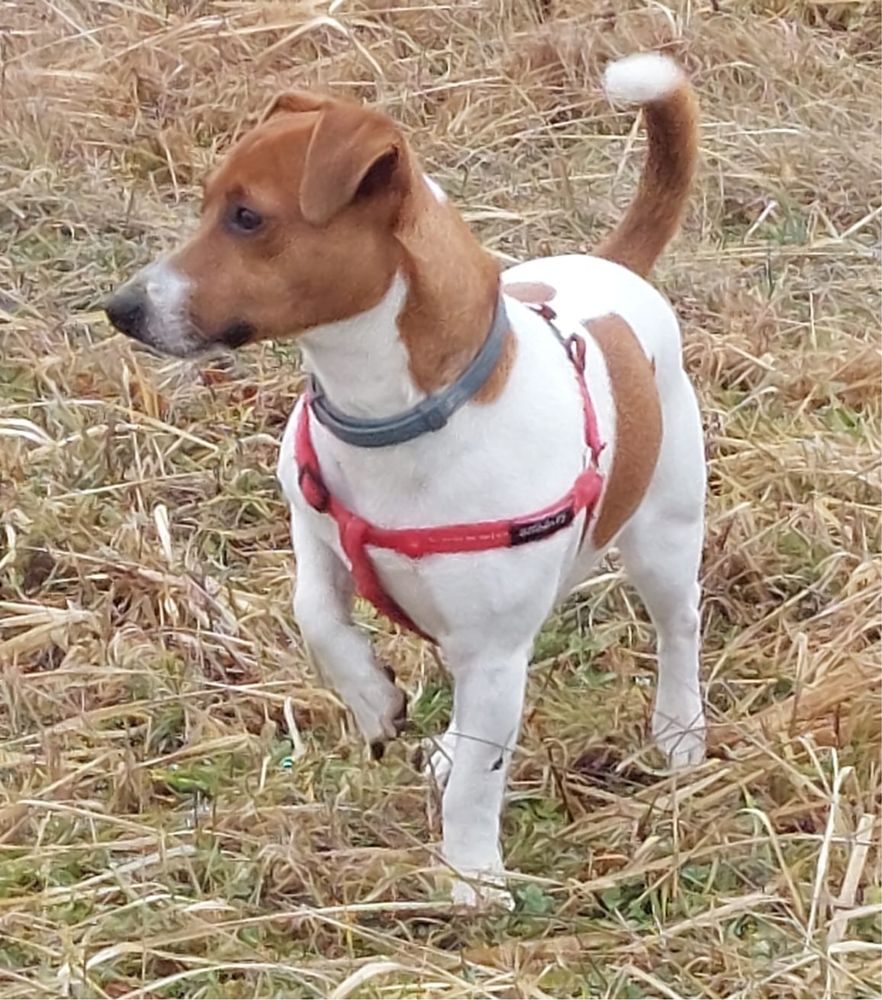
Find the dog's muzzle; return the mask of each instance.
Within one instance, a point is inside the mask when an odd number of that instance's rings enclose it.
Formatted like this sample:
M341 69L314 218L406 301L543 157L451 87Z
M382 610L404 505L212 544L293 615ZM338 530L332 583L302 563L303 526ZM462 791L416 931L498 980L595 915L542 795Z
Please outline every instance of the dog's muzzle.
M139 286L124 286L105 300L104 305L104 310L112 326L122 333L138 340L144 340L146 330L147 308L147 300L145 291Z
M194 357L219 347L233 349L243 346L256 338L256 329L250 322L234 319L218 332L211 335L199 331L187 313L187 282L166 265L160 263L145 270L115 291L104 301L103 308L110 322L115 329L160 353L183 358Z

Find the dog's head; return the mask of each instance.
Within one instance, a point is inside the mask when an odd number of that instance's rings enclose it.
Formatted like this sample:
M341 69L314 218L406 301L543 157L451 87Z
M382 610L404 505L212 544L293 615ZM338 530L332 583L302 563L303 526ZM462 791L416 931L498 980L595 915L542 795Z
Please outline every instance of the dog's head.
M160 351L179 356L195 355L214 345L237 346L260 339L283 337L364 312L382 299L402 261L396 233L404 202L414 185L415 172L404 137L388 118L373 110L328 97L299 92L278 97L260 124L240 141L207 180L200 225L190 241L144 268L110 297L104 307L115 328Z

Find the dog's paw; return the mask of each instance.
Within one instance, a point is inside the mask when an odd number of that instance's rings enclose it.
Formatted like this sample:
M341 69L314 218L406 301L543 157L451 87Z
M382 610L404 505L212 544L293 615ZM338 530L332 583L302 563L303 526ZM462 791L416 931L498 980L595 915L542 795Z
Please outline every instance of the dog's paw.
M705 760L706 732L703 710L699 707L685 723L657 710L653 713L652 730L656 743L666 758L669 766L672 770L681 770L701 764Z
M703 736L697 738L691 734L683 734L678 738L669 742L664 739L658 741L659 746L666 757L669 769L676 771L683 770L700 765L704 762L706 755L705 741Z
M462 877L454 879L450 888L450 894L454 905L477 912L498 911L512 911L515 906L514 898L504 886L504 880L499 874L477 873L469 875L461 873Z
M684 687L660 684L656 697L652 718L652 733L656 743L667 759L670 768L676 770L701 764L705 757L706 726L702 700L698 692Z
M374 759L380 759L383 755L386 744L397 737L405 729L407 722L407 695L394 682L394 676L387 669L369 687L360 689L349 701L349 705L354 715L359 728L369 746Z

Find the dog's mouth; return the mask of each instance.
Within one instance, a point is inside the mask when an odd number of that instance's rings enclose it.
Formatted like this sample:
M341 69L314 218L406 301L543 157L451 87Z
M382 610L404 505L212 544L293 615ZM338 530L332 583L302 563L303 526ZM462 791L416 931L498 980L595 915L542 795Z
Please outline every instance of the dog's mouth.
M251 342L256 338L257 332L253 325L245 321L238 321L225 328L217 339L217 342L231 349L235 349L243 346Z
M255 339L257 330L248 322L238 322L225 328L218 336L204 338L193 326L186 332L177 334L171 339L152 333L149 328L127 335L152 352L160 355L186 359L206 358L243 347Z
M236 350L257 338L257 331L253 324L242 320L237 320L227 325L217 334L207 335L190 317L172 322L163 322L143 299L135 303L119 296L111 296L103 305L112 327L157 354L182 358L194 358L215 353L220 349Z
M158 353L181 358L191 358L215 352L219 349L236 349L258 338L255 325L235 315L221 327L205 327L191 311L191 280L177 269L167 255L156 260L118 288L103 301L103 308L110 322L115 329Z

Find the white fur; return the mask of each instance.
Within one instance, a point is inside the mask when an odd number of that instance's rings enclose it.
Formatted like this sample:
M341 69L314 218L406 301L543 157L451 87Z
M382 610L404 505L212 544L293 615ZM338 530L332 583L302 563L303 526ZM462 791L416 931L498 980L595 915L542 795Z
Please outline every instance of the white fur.
M443 852L451 867L465 877L453 887L456 900L475 904L500 898L499 822L507 768L518 737L528 664L535 637L553 606L587 577L602 555L588 540L581 546L582 516L569 528L535 544L484 552L410 559L382 549L371 553L385 589L421 627L436 638L454 683L453 719L430 766L443 788ZM543 320L516 300L506 300L517 345L516 359L502 395L491 404L468 404L440 431L388 449L359 449L341 443L313 420L314 442L328 487L347 505L376 524L392 527L426 526L521 516L555 501L571 487L585 460L581 402L571 363ZM583 331L582 320L615 312L624 318L654 361L662 404L664 435L658 467L645 498L615 542L656 627L659 647L659 681L652 730L674 767L702 760L705 726L698 680L698 570L703 534L704 458L696 399L681 366L679 326L667 302L643 280L617 264L581 255L533 260L506 271L504 280L546 282L558 290L553 303L563 332ZM297 484L293 436L300 409L296 407L283 439L277 474L292 508L292 535L297 564L295 614L305 641L324 677L350 706L367 741L392 737L402 694L377 666L369 641L350 619L352 585L333 521L306 506ZM333 400L355 413L388 414L419 395L394 344L404 281L398 278L381 304L362 317L307 334L307 357ZM605 448L600 459L601 472L608 475L615 452L614 405L603 355L587 336L587 378Z
M612 101L625 103L644 103L662 99L672 93L684 80L683 73L674 60L657 52L646 52L631 55L610 64L604 72L603 81L604 90Z
M318 376L329 400L337 407L354 416L363 417L378 417L389 416L409 408L425 395L414 386L409 374L407 352L397 330L396 320L405 300L407 288L402 277L397 274L384 298L373 308L355 317L314 328L297 339L303 351L305 369Z
M143 291L147 311L143 340L158 350L177 356L185 357L204 350L204 345L195 335L187 314L187 303L191 283L169 263L167 256L162 256L135 275L126 287L140 286Z
M439 203L444 203L448 200L446 194L437 182L427 175L423 175L427 186Z

